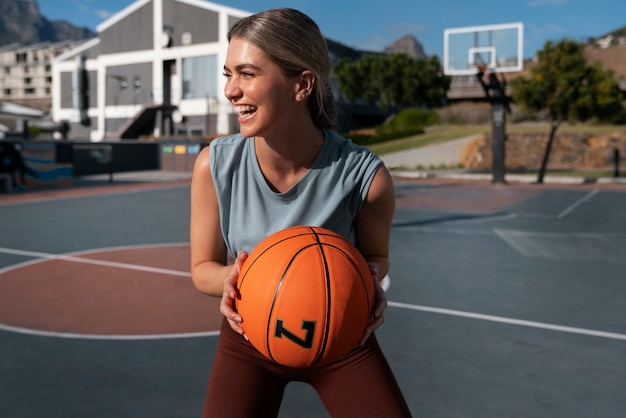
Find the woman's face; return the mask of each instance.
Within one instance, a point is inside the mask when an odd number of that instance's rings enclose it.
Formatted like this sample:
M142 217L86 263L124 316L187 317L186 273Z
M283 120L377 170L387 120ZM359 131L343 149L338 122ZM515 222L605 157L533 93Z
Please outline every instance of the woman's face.
M286 77L279 66L270 60L265 53L254 44L235 37L230 40L224 67L224 74L227 80L224 91L226 98L235 106L241 133L246 137L270 135L275 129L291 120L290 114L296 107L294 102L298 87L298 79Z

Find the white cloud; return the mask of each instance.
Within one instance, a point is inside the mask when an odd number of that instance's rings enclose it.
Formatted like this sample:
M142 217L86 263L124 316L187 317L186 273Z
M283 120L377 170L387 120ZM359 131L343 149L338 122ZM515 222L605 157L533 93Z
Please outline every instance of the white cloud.
M105 20L112 16L112 15L116 13L111 11L101 9L95 10L94 13L95 15L103 20Z

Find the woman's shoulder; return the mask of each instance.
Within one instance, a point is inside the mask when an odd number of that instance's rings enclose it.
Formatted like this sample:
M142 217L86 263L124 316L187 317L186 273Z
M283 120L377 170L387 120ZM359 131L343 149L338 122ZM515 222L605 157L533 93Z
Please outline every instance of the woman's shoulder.
M219 137L212 140L209 145L213 147L218 146L239 144L244 142L246 138L240 133L235 133L237 134L233 134Z
M247 139L239 133L235 134L219 137L211 141L209 145L212 160L213 159L219 159L226 158L227 156L236 154L238 155L242 153Z
M333 131L326 131L325 139L329 142L334 150L333 154L337 157L345 158L349 161L356 160L362 161L363 160L372 161L376 162L379 159L377 155L370 151L368 147L359 145Z

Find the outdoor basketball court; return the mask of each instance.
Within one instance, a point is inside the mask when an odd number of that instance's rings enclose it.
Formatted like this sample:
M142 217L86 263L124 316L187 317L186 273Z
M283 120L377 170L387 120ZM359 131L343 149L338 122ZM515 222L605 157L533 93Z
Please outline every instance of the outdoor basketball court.
M391 279L385 325L376 333L415 417L623 417L626 406L626 185L572 185L492 184L488 182L432 179L396 179L397 208L392 232ZM0 417L199 417L215 347L220 316L215 299L200 295L193 287L189 273L189 180L144 182L119 180L114 182L55 191L0 195ZM287 387L280 417L327 417L316 392L298 382Z

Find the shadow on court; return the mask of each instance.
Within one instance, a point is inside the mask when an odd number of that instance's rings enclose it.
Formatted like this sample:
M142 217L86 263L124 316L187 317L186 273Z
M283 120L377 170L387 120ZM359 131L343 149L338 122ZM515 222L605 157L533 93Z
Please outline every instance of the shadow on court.
M376 333L415 417L622 417L626 406L626 280L626 187L622 185L492 185L488 182L397 178L396 183L397 207L392 231L389 299L385 325ZM189 179L160 180L123 181L96 185L82 184L71 189L0 196L0 417L199 417L216 343L220 317L215 299L200 295L192 287L189 272ZM288 385L280 417L328 417L315 392L300 382Z

